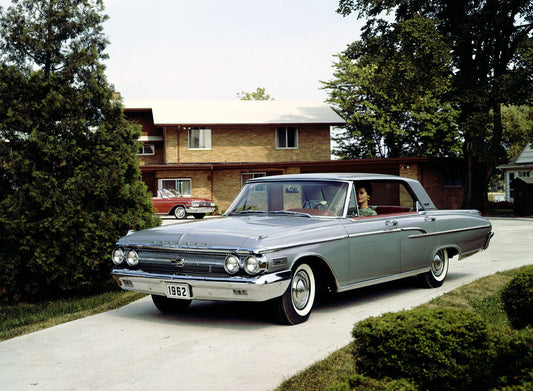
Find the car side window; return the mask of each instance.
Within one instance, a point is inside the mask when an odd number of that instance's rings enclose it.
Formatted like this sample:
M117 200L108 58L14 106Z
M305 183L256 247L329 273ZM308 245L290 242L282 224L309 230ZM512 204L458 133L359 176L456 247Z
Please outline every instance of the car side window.
M368 197L368 202L365 206L365 212L360 216L365 216L405 213L416 211L419 204L417 200L413 195L406 184L401 181L387 181L361 181L354 183L350 197L348 211L348 217L358 217L358 201L356 189L363 186L367 189Z

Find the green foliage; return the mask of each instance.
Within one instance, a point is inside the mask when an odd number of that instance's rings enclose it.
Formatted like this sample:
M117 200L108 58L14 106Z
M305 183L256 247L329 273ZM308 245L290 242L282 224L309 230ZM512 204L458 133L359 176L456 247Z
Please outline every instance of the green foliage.
M108 256L116 240L130 229L139 229L155 225L150 198L141 179L137 159L139 129L129 124L124 117L121 102L113 99L112 87L107 82L101 60L106 58L104 51L107 42L103 35L102 0L41 1L18 0L0 16L0 140L4 140L0 151L0 302L28 300L59 295L77 289L80 285L98 283L108 278L109 268Z
M470 311L447 309L422 309L415 311L405 311L393 314L389 313L377 318L370 318L357 324L353 329L354 345L354 355L357 369L364 375L377 378L411 379L423 389L439 390L460 389L483 389L489 370L489 336L485 325L480 316Z
M258 87L255 91L249 93L247 92L242 91L238 93L237 94L237 98L240 100L274 100L270 95L265 93L265 88Z
M533 383L533 329L529 327L521 330L513 330L503 331L495 337L494 349L495 353L495 359L491 376L494 379L492 385L496 387L501 387L525 385Z
M521 329L528 326L533 327L533 269L526 269L513 278L501 293L501 298L503 302L504 309L509 319L510 324L517 329Z
M506 106L502 107L503 138L503 142L507 153L507 159L510 160L516 158L521 153L528 142L533 142L533 107L526 105L519 106Z
M403 379L396 380L392 379L376 379L357 374L353 374L348 379L333 386L327 388L327 391L412 391L417 390L417 387L410 381Z
M362 40L354 43L338 57L335 67L334 80L322 84L330 95L328 101L347 122L343 132L334 139L339 146L333 153L344 158L368 158L442 156L456 156L460 151L457 111L446 99L451 87L449 47L437 31L432 20L421 16L416 17L393 25L381 25L375 35L364 35Z
M434 36L428 35L428 40L434 39L448 47L452 66L445 65L449 60L440 56L441 52L436 50L435 64L440 64L437 69L446 69L451 81L451 89L443 96L432 94L446 105L458 110L457 119L449 129L450 133L458 131L463 144L462 151L466 161L467 175L464 206L484 210L487 205L486 191L495 166L506 159L504 129L502 123L502 105L531 105L533 98L533 80L531 72L533 61L533 8L530 0L504 1L479 1L469 0L458 2L448 0L430 1L406 0L340 0L337 12L345 16L355 13L357 17L366 19L366 24L362 31L361 40L352 45L361 45L363 51L372 52L376 48L393 47L393 53L401 54L402 48L396 36L383 33L396 29L404 23L420 19L420 15L434 23ZM380 76L385 80L402 83L405 75L385 72L379 72ZM433 68L420 66L418 78L431 80ZM412 59L414 64L419 54L417 46L412 46ZM342 92L343 87L347 94L351 91L341 84L337 89ZM357 134L346 133L345 138L354 137L357 142ZM352 89L365 88L365 84L356 84ZM410 32L415 39L419 36L415 29ZM391 55L391 62L397 61L397 55ZM379 126L373 126L378 133L383 132ZM533 142L533 134L529 133L529 140ZM427 92L432 93L431 89L424 88ZM373 110L372 106L363 110ZM409 57L409 49L405 53Z

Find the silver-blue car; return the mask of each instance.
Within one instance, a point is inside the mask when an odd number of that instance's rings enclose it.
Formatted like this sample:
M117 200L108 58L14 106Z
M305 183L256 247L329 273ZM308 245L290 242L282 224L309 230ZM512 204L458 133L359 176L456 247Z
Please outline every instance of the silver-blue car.
M440 287L447 275L450 258L457 255L460 259L486 249L493 234L491 224L475 210L437 210L430 198L419 182L403 177L375 174L322 174L283 175L251 179L243 188L224 216L209 220L166 226L135 232L120 239L112 254L114 278L123 289L151 294L155 306L163 312L185 311L192 300L270 301L280 323L295 324L306 321L311 313L318 292L340 292L417 275L426 287Z

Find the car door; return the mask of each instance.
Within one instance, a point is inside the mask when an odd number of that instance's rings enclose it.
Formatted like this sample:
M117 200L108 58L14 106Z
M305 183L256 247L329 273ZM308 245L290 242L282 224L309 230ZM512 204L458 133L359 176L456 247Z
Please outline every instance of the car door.
M401 231L400 235L401 249L401 272L404 273L426 268L430 265L431 258L438 246L438 223L437 218L433 213L421 211L409 214L404 214L392 217Z
M360 217L352 218L346 226L347 235L349 243L350 265L350 284L362 282L392 275L400 273L401 267L401 236L400 232L394 225L391 219L385 217L375 216L370 217Z
M353 284L371 280L400 273L401 265L401 238L400 231L394 226L394 222L387 216L381 216L357 217L355 186L352 186L348 210L349 214L345 226L349 246L350 264L348 284Z

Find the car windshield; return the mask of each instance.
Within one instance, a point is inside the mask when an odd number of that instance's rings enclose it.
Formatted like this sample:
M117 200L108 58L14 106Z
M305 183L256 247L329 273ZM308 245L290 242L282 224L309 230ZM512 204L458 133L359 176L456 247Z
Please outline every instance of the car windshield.
M157 192L157 197L155 198L170 198L181 197L181 195L180 193L173 189L159 189Z
M333 217L343 216L348 184L343 182L311 181L283 182L266 182L250 183L246 185L228 211L228 215L245 214L282 214L294 216L326 216Z

